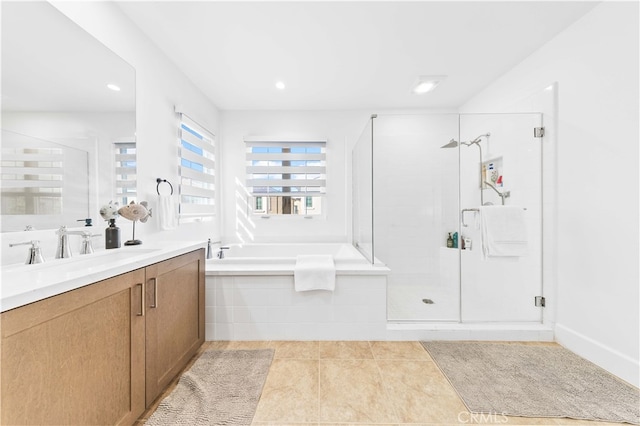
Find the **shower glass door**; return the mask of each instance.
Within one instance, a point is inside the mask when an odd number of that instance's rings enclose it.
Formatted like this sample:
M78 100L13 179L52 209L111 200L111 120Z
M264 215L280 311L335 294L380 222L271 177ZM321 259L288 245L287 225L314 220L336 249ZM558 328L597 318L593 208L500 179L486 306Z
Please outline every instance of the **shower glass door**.
M390 321L459 321L459 255L457 250L447 247L447 237L458 230L458 155L456 149L441 149L442 145L458 137L458 114L385 115L380 113L373 121L373 181L375 256L392 270L387 277L387 316Z
M371 264L375 263L375 258L373 242L373 156L372 148L373 128L373 117L368 122L352 151L352 214L353 244L366 258Z
M460 161L460 231L459 235L460 257L460 321L465 322L542 322L542 309L535 306L535 298L542 295L542 139L534 135L534 129L542 127L542 115L535 113L517 114L460 114L460 137L458 146ZM498 226L492 226L489 220L492 212L497 215ZM479 212L483 206L494 206L491 212ZM495 210L502 206L511 206L518 209Z

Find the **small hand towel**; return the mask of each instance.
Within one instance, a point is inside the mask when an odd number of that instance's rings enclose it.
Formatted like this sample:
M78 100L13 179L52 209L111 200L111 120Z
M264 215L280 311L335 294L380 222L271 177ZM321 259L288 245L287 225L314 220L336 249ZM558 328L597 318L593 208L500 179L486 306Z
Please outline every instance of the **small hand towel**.
M177 205L175 199L172 195L159 195L158 200L159 220L160 228L164 230L172 230L178 227L178 216Z
M482 239L483 252L486 257L511 257L524 256L528 253L527 242L527 234L523 208L516 206L484 206L480 208L480 215Z
M333 291L335 288L335 279L336 271L332 255L298 255L296 261L294 272L295 289L297 292L313 290L322 290Z

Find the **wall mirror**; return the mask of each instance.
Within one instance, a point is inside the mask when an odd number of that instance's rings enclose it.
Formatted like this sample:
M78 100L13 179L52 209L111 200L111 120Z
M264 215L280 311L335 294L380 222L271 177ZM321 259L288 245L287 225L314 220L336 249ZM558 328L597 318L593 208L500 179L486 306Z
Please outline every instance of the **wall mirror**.
M38 229L54 229L62 225L73 227L84 225L84 219L92 218L94 225L102 226L99 210L100 206L112 200L123 204L135 198L136 187L135 174L135 71L133 67L47 2L2 2L2 129L1 178L2 205L1 232L22 231L28 226Z

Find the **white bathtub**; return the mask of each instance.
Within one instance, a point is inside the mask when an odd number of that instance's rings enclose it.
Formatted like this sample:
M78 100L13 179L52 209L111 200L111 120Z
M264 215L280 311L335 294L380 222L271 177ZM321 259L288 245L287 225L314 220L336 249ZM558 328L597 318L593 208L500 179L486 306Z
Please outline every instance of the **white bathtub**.
M354 274L381 274L385 275L390 271L382 264L371 265L356 248L349 244L337 243L270 243L268 244L240 244L228 245L229 249L224 250L224 259L218 259L216 255L219 249L216 245L212 249L214 258L207 260L207 275L277 275L281 274L293 275L297 255L325 254L333 256L337 275Z
M208 259L206 267L206 290L205 331L207 340L377 340L386 338L386 278L389 271L384 265L372 265L350 244L317 244L264 244L232 245L225 253L224 259ZM297 256L304 254L332 254L336 268L336 285L334 291L314 291L296 292L294 288L294 270Z

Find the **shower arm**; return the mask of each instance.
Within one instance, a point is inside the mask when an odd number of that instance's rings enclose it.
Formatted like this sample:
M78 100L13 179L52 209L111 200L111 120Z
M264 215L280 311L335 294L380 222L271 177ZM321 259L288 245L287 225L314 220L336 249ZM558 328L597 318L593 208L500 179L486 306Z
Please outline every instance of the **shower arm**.
M482 153L482 149L480 143L482 139L480 138L484 137L488 139L491 133L487 133L478 136L473 140L469 142L459 142L454 139L452 139L446 144L440 148L450 148L459 147L461 145L467 146L476 145L479 151L479 178L481 206L484 205L483 186L484 179L482 167L483 158ZM502 199L504 205L504 196ZM498 193L502 196L498 190ZM497 191L494 187L493 189Z

